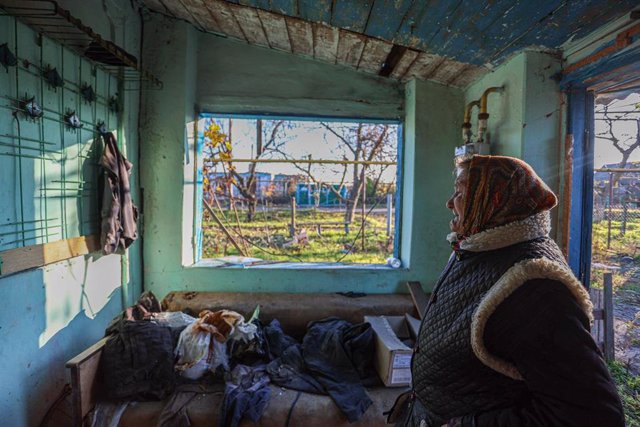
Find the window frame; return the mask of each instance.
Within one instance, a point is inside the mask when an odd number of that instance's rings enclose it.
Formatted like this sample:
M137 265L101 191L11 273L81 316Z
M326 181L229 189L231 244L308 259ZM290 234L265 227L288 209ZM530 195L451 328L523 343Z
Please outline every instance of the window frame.
M392 256L401 260L402 216L404 165L404 120L372 117L346 117L315 115L283 115L266 113L260 114L252 113L248 114L221 112L204 111L197 113L194 129L194 153L196 157L194 176L193 247L193 267L220 268L238 268L234 267L213 265L210 259L202 257L202 219L204 206L202 202L203 192L203 158L204 136L200 129L200 121L209 118L224 118L253 120L258 119L271 120L308 121L312 122L325 121L348 123L360 123L393 124L398 126L397 134L396 191L394 197L394 244ZM294 270L298 269L311 270L341 269L366 270L408 270L407 266L393 268L385 264L365 264L324 261L309 263L300 263L293 261L270 265L269 270ZM265 266L256 265L243 268L258 269L265 268Z

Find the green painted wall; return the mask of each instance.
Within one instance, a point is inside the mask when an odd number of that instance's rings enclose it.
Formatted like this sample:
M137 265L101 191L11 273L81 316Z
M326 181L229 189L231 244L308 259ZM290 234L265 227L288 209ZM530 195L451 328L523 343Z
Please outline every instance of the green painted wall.
M497 154L518 157L522 156L522 137L525 106L525 54L521 53L494 70L466 89L465 94L465 103L479 99L486 88L496 86L504 86L504 91L500 94L490 94L488 100L488 111L490 115L488 128L492 154ZM477 116L478 110L476 107L472 113L472 121L474 136L477 130ZM461 144L462 137L458 136L458 145Z
M41 268L0 278L0 299L3 305L0 311L0 358L3 364L0 379L0 412L3 426L38 426L47 410L59 394L64 384L70 382L65 362L101 338L108 323L122 308L124 303L136 298L141 288L141 273L139 257L141 246L139 242L131 247L128 257L95 255L78 257ZM59 0L59 4L69 10L108 39L113 40L135 54L139 54L139 39L140 23L128 0L114 0L105 3L106 10L86 7L86 0L69 1ZM138 91L123 92L123 111L120 133L128 158L134 162L132 185L134 199L139 202L139 192L137 186L137 120L139 100ZM0 195L14 198L19 184L14 170L7 171L3 165L0 175ZM22 48L20 56L32 55L36 40L35 32L19 23L18 34ZM69 92L60 89L56 92L45 89L45 105L56 109L61 98L65 106L74 98ZM40 181L34 160L23 159L22 164L26 184L31 188ZM0 16L0 44L5 42L14 43L14 26L10 17ZM46 39L43 45L43 57L54 65L61 56L62 49L54 42ZM9 109L1 108L0 113L0 134L11 134L17 131ZM10 68L8 73L0 70L0 91L15 90L15 68ZM41 88L40 77L22 77L19 90L40 94ZM70 78L74 71L72 64L78 64L78 57L69 51L64 51L65 77ZM23 135L38 128L38 124L29 124L22 122ZM78 135L65 131L61 137L73 142ZM29 209L34 210L38 199L31 193ZM55 139L60 135L59 125L55 134L45 132L46 138ZM83 131L80 138L92 137L91 133ZM10 105L10 100L2 99L0 105ZM88 114L84 106L81 118L86 119ZM11 152L11 148L3 146L0 152ZM69 157L74 158L74 150L67 150ZM28 179L33 172L33 183ZM60 149L50 145L48 149Z
M199 45L198 56L198 85L197 102L201 111L235 113L270 113L300 115L319 115L341 117L355 117L397 119L403 117L403 85L381 77L356 72L348 68L300 58L287 53L275 51L205 34L199 34Z
M563 169L562 104L562 96L557 81L553 78L560 70L560 61L556 56L534 51L526 51L517 55L469 87L465 93L465 103L479 98L485 89L492 86L505 86L502 93L489 95L488 102L490 140L492 154L518 157L528 162L553 191L561 197L561 191ZM552 224L557 224L560 209L556 208L552 212ZM472 118L474 134L476 130L476 109ZM560 238L559 234L554 234L556 238Z
M350 290L377 293L405 291L404 280L419 280L429 287L435 281L449 253L445 237L450 216L444 205L451 188L452 152L460 124L458 112L462 110L462 92L435 84L412 81L405 89L393 82L353 71L205 35L199 35L188 25L154 15L145 24L144 44L145 64L165 82L164 90L144 92L141 127L143 160L142 183L145 198L144 275L146 287L161 297L172 290L186 290L292 292L330 292ZM405 152L408 159L405 169L403 248L402 258L409 267L401 270L331 269L303 270L216 269L192 265L192 248L190 238L185 233L193 223L193 156L190 132L196 106L190 103L194 98L202 109L220 112L241 112L256 111L286 114L307 114L337 116L397 117L406 109ZM194 88L192 70L197 60L198 86Z

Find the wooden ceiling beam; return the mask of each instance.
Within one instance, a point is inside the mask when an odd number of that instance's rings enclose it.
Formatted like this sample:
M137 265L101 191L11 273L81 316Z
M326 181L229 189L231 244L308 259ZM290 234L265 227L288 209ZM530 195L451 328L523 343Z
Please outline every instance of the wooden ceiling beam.
M395 44L392 47L392 48L387 57L382 65L378 74L384 77L389 77L395 69L398 64L405 53L408 49L405 47Z

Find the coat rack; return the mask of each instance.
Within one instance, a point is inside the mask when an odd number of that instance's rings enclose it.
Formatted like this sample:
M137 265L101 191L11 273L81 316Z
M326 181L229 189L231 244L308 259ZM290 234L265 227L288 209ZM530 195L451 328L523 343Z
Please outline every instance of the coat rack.
M137 58L113 43L104 39L90 27L83 24L81 20L75 17L67 10L61 7L53 0L0 0L0 9L4 10L5 14L13 16L42 34L55 40L79 54L93 61L106 71L120 79L132 82L143 81L151 83L154 88L162 88L162 82L150 73L140 67Z

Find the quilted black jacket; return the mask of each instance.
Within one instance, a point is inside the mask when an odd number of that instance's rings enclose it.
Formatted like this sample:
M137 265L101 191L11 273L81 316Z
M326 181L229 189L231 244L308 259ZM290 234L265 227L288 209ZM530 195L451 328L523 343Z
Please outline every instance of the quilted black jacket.
M557 245L548 236L494 250L481 252L456 251L452 256L434 290L422 324L412 364L414 394L417 400L413 407L413 413L403 424L407 426L440 426L455 418L465 426L540 426L548 425L613 426L624 425L620 401L602 358L590 335L588 318L564 285L552 280L532 280L519 287L492 315L484 333L485 343L490 352L514 365L523 376L523 380L512 379L486 366L475 355L470 342L473 313L487 292L510 267L522 260L541 258L564 264L564 259Z

